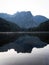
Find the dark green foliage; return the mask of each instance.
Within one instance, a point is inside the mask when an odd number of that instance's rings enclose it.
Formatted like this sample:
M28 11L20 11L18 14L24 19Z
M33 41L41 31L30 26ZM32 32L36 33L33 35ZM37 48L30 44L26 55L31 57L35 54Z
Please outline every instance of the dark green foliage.
M12 23L1 18L0 19L0 32L9 32L13 31L11 32L18 31L20 30L19 26L18 26L14 23Z
M40 24L37 28L37 31L49 31L49 20L45 22Z
M19 26L18 26L14 23L12 23L1 18L0 19L0 46L2 46L6 44L15 40L19 37L19 35L13 34L2 34L2 32L15 32L20 30Z
M36 31L42 31L40 32L44 31L47 32L45 31L49 31L49 19L48 21L41 23L38 27L30 28L27 30L31 32Z

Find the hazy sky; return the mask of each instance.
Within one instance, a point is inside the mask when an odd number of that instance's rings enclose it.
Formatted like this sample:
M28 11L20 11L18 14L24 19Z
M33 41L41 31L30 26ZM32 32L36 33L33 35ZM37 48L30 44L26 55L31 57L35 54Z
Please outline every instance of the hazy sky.
M49 18L49 0L0 0L0 12L9 13L7 14L12 14L18 11L29 11L27 10L31 11L33 15L43 15Z
M49 51L48 53L49 49L49 45L48 45L43 48L38 49L40 48L33 48L32 52L30 53L18 53L12 49L7 52L1 53L0 54L0 65L49 65Z

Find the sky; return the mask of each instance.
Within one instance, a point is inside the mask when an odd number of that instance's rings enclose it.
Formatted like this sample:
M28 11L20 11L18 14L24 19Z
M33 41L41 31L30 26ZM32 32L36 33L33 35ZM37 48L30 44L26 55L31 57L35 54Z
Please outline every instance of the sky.
M34 15L42 15L47 17L48 19L49 17L49 0L0 0L0 13L4 13L13 14L17 12L18 11L32 11L30 12Z
M13 50L15 49L8 50L7 52L1 53L0 54L0 65L49 65L49 51L48 53L49 49L49 45L48 45L43 48L38 49L40 48L33 48L31 53L18 53L15 51Z

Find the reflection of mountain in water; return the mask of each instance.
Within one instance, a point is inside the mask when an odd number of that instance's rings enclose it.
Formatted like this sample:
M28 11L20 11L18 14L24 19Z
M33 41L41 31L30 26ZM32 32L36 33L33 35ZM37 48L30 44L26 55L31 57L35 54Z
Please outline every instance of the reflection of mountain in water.
M40 33L28 34L30 36L35 36L39 37L40 40L48 44L49 44L49 33L45 33L47 32L43 33Z
M23 53L27 52L31 52L32 48L37 47L37 48L41 48L47 45L47 43L42 42L39 38L35 36L36 37L32 36L25 35L20 37L18 38L20 39L18 39L12 43L10 43L6 45L5 45L2 47L0 47L0 51L7 51L8 49L12 49L12 48L16 50L18 52L25 52Z

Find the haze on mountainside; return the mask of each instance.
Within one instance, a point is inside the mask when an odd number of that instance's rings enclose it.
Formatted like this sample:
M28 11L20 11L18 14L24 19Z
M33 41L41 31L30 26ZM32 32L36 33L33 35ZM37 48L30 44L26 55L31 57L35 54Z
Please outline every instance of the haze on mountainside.
M39 15L33 16L31 12L29 11L21 11L23 12L18 12L13 15L6 14L4 13L0 13L0 17L6 19L4 20L10 21L17 24L19 27L24 28L30 28L38 26L39 24L46 21L47 20L49 19L41 15Z

